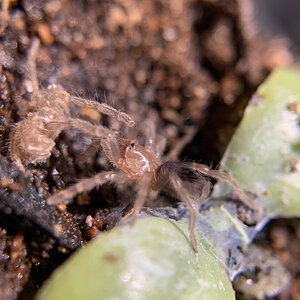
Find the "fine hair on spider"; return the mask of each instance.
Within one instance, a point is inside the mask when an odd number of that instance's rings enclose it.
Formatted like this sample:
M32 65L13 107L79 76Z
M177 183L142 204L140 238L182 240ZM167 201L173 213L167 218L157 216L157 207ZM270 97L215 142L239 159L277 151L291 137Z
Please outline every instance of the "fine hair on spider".
M43 163L49 158L55 146L55 140L64 129L73 128L84 134L90 135L94 131L95 143L99 143L97 140L117 133L101 125L95 126L89 122L77 117L73 117L71 111L75 107L79 112L81 108L89 108L99 113L107 115L123 123L130 128L135 125L134 120L128 115L104 103L89 100L75 96L72 96L59 85L51 85L44 89L39 89L36 70L36 58L39 47L39 39L34 39L28 52L25 85L26 90L30 91L32 95L31 101L25 105L23 100L20 110L22 111L23 119L14 125L11 131L9 147L10 157L17 165L21 170L25 171L24 165Z
M11 157L20 168L24 168L24 164L44 162L49 158L55 145L55 140L61 131L70 128L74 128L80 132L92 138L108 160L115 167L110 171L103 171L89 178L82 179L77 183L62 190L48 198L48 203L52 205L68 204L79 193L85 192L109 182L134 182L137 186L136 198L132 210L125 218L134 221L146 202L157 196L159 192L165 192L187 204L190 213L189 226L191 244L196 253L198 248L195 230L199 209L199 204L209 197L211 189L211 183L207 178L211 177L217 180L221 180L232 186L240 202L251 209L257 210L256 206L251 202L235 180L227 174L219 170L212 170L208 166L192 162L183 162L177 161L178 155L182 149L192 138L195 133L189 128L181 141L163 157L166 141L162 139L158 140L155 126L153 121L145 126L146 141L143 145L139 144L136 138L136 129L135 122L131 116L108 105L72 96L58 86L51 86L45 90L38 90L35 62L39 42L35 40L30 48L28 58L29 77L31 81L34 109L26 115L24 119L17 123L12 131L10 150ZM117 132L101 125L95 125L88 121L71 117L70 106L81 107L87 107L111 117L125 124L128 128L127 135L122 136Z

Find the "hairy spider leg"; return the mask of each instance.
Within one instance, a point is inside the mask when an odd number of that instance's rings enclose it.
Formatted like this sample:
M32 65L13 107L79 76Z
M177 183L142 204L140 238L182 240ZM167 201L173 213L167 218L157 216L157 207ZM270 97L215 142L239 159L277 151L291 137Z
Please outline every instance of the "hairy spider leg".
M150 192L151 181L151 177L150 173L148 173L143 176L138 184L138 188L136 197L134 203L134 205L130 212L122 219L122 223L126 223L128 222L133 225L135 222L139 213L140 213L142 209L144 204L148 197Z
M254 204L240 187L237 181L230 176L226 173L219 170L213 170L208 167L208 166L201 164L191 162L189 163L183 163L187 166L194 169L199 172L209 177L211 177L217 180L219 180L223 181L227 184L233 188L238 197L240 202L241 202L246 206L255 211L259 211L259 207Z
M100 139L109 138L110 138L115 135L115 133L109 129L103 126L99 125L94 125L84 120L78 119L69 118L69 119L62 121L54 121L47 124L46 123L46 128L53 132L52 136L50 137L53 139L57 138L60 133L64 130L69 128L73 128L76 129L82 133L87 135L89 136L93 136Z
M66 204L70 202L76 195L83 192L87 192L98 186L102 185L108 182L118 182L123 181L128 177L124 173L116 171L107 171L105 172L101 172L90 178L82 179L77 183L53 195L48 199L48 203L52 205L62 204ZM100 140L100 144L104 152L107 157L111 162L118 161L120 156L117 141L111 130L107 129L107 134L104 139ZM82 120L82 122L87 123L91 128L87 127L82 130L88 130L89 135L92 133L94 133L96 137L101 137L101 133L97 135L97 129L102 130L106 129L105 127L101 127L93 125L87 122ZM71 118L70 123L65 125L69 126L73 125L76 126L79 124L75 121L72 125L73 120Z
M101 141L101 146L104 153L107 158L111 163L115 165L119 162L120 158L120 149L116 137L112 136L108 136L108 138Z
M135 126L135 122L132 117L127 114L116 109L104 103L100 103L95 101L88 100L80 97L75 96L71 96L71 101L72 103L81 107L85 107L90 108L98 112L112 117L121 122L125 124L129 127L133 127Z
M199 205L197 199L191 196L188 190L185 189L181 179L177 175L173 174L171 174L169 179L176 194L179 196L180 200L184 201L187 205L190 213L189 222L189 227L191 244L193 249L197 254L198 250L198 244L196 236L196 225L197 219L199 215L198 208L199 210Z
M70 203L73 198L80 193L87 192L98 186L104 185L109 182L115 182L115 183L124 181L126 179L126 175L120 172L116 171L106 171L97 174L90 178L82 179L77 183L51 196L47 200L48 204L53 205L66 204Z

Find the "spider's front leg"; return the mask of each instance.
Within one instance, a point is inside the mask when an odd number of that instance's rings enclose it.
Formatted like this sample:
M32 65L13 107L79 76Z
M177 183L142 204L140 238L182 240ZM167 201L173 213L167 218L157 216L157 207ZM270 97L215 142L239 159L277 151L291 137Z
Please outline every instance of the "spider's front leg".
M49 205L55 205L66 204L70 203L73 198L80 193L87 192L98 186L104 185L109 182L119 182L124 181L124 174L116 171L108 171L104 172L101 172L90 178L86 178L81 180L77 183L49 197L47 201Z
M72 128L77 130L83 134L96 138L100 140L104 139L113 138L115 134L114 132L107 128L103 126L99 125L96 126L84 120L79 119L75 118L66 118L68 119L57 121L52 121L47 124L46 124L45 128L50 132L48 134L54 141L64 129L65 130Z
M136 197L134 203L134 205L130 212L123 218L121 222L124 223L129 223L133 225L135 222L139 213L140 213L143 208L143 206L147 200L150 194L151 178L150 174L145 174L140 180L138 184L138 188Z
M135 122L132 117L125 113L118 110L111 106L107 104L89 100L79 97L71 96L71 102L76 105L80 107L85 107L90 108L98 112L109 116L112 117L128 126L130 128L135 126Z

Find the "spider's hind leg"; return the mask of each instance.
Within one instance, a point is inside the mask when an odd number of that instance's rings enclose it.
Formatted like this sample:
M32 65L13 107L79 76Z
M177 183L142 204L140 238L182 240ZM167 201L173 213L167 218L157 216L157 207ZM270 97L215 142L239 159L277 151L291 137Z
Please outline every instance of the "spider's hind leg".
M239 185L237 181L229 175L223 171L210 169L208 166L202 164L194 163L184 163L188 166L205 175L206 176L211 177L217 180L223 181L234 189L234 191L238 197L239 201L245 205L246 206L255 211L260 211L260 209L256 204L252 202L246 194Z

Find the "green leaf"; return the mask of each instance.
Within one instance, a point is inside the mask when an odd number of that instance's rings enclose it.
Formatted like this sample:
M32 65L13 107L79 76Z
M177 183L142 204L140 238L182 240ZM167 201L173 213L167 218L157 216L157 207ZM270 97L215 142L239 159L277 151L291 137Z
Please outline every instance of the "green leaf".
M226 300L235 299L233 290L225 269L211 252L210 246L206 244L205 240L201 240L198 255L193 251L190 244L186 224L153 217L139 219L134 226L118 226L113 230L98 237L76 253L60 268L55 272L51 279L42 289L36 298L40 300L79 299L129 299L156 299L222 299Z
M264 207L266 216L280 215L285 216L300 216L300 122L299 118L300 110L300 73L292 69L277 69L258 90L252 99L246 110L242 121L232 139L223 158L221 165L240 183L243 188L259 198ZM215 188L213 197L222 197L229 192L228 187L220 182Z

